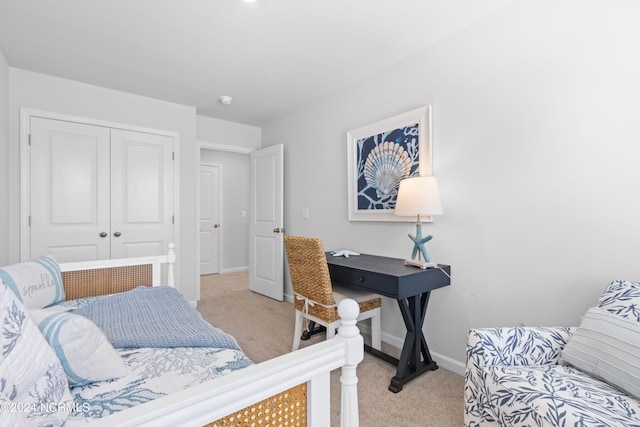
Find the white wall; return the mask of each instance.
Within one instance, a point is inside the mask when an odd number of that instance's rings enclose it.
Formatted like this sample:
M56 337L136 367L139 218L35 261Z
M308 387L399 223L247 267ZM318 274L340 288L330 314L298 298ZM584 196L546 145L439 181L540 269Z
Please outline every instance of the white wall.
M520 1L498 14L441 41L346 91L263 128L263 146L285 143L285 225L288 234L313 235L324 239L326 249L343 248L402 258L409 256L412 245L405 234L414 231L413 224L349 222L347 218L346 131L428 104L433 106L434 170L439 179L445 214L422 228L435 237L427 246L433 260L452 265L453 286L433 291L424 330L436 360L459 373L465 358L465 341L468 328L507 325L577 325L586 308L596 303L598 295L612 279L640 280L638 255L640 200L638 196L640 145L640 28L637 24L640 3L632 1ZM398 343L405 330L394 300L383 301L383 339ZM310 219L299 218L302 207L309 207Z
M261 128L257 127L233 122L202 116L197 116L197 140L202 141L250 149L255 149L260 147L261 143Z
M3 53L0 50L0 207L0 242L0 265L5 265L9 263L9 222L8 217L9 213L8 209L9 203L9 145L9 68Z
M221 273L249 268L249 225L248 218L249 208L250 168L249 155L215 150L201 149L201 162L210 162L220 164L222 168L222 213L220 233L221 237L221 250L222 258ZM247 213L246 217L241 216L242 211Z
M177 284L187 300L196 301L199 294L199 279L197 275L196 230L196 182L197 176L196 114L195 108L157 100L18 69L10 68L10 145L9 149L10 173L10 235L11 249L10 258L16 263L19 259L19 117L21 107L102 120L175 132L179 133L180 139L177 155L179 163L179 199L176 205L180 207L178 217L179 237L176 243L177 263Z

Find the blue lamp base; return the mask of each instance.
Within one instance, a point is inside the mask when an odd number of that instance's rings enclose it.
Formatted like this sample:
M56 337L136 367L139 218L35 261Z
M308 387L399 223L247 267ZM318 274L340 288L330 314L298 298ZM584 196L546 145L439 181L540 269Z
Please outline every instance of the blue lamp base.
M416 224L416 234L415 235L408 234L409 238L414 242L414 247L412 253L412 260L405 260L405 265L410 265L425 269L429 267L433 267L437 264L430 262L428 254L424 244L432 239L432 235L422 237L422 227L419 221Z

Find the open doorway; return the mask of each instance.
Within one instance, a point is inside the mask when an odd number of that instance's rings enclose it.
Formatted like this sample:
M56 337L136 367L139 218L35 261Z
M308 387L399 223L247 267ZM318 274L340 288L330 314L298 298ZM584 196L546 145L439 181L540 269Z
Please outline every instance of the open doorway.
M249 153L253 150L247 149L241 150L237 147L219 147L215 144L201 143L199 164L198 195L198 247L200 275L223 273L248 270L249 262L249 222L248 218L250 185L249 180Z

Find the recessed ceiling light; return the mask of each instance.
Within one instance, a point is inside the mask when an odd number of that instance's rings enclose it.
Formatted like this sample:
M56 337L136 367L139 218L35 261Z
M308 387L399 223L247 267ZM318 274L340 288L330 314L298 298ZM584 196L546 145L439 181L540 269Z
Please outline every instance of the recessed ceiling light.
M232 101L232 97L228 96L220 96L219 99L220 102L225 105L230 105Z
M255 0L243 0L246 2L251 3L257 1Z

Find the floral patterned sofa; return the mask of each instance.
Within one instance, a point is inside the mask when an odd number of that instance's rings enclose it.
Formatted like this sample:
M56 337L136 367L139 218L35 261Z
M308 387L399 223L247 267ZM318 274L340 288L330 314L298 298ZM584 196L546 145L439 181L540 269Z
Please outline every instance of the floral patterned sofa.
M565 426L640 427L640 283L625 281L614 281L604 291L597 304L586 312L579 327L512 327L469 330L467 344L467 362L465 376L465 406L464 423L465 427L484 426Z

